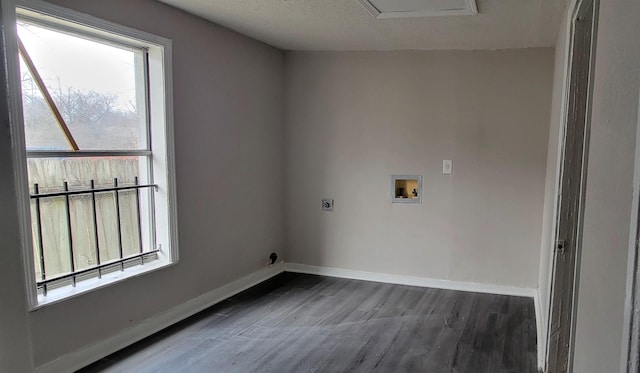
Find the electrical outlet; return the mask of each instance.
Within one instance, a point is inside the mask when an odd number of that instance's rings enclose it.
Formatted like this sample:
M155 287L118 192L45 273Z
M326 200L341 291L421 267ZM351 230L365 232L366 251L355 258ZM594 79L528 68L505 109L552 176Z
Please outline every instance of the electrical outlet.
M322 199L322 210L325 211L333 211L334 205L334 200L332 199Z

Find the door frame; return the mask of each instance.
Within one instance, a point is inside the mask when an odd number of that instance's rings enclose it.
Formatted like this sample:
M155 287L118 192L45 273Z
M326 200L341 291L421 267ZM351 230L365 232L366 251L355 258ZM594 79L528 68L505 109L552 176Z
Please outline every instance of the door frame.
M622 348L620 370L621 373L637 373L640 366L640 109L640 96L638 106L634 167L633 189L631 209L629 243L627 267L627 280L626 284Z
M553 239L552 246L546 248L552 250L549 277L548 307L544 336L543 372L547 372L549 357L551 319L553 307L552 303L553 297L557 256L555 250L558 237L562 188L561 187L564 168L564 160L569 104L571 92L571 71L573 58L575 22L581 7L590 0L571 0L568 6L566 30L567 40L564 51L565 56L563 71L563 91L561 107L561 120L556 168L555 200L553 216ZM586 188L593 96L593 84L597 46L597 37L600 0L592 0L594 6L590 57L589 61L588 86L586 102L585 131L583 143L583 149L581 170L580 191L577 219L577 236L573 280L570 337L568 364L568 372L572 371L574 355L576 318L578 306L581 255L582 251L582 236L584 217L584 204Z

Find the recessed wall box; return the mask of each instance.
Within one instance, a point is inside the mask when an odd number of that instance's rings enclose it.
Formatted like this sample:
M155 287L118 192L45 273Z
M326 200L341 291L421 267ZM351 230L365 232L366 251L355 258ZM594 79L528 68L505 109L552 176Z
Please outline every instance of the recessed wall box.
M391 193L392 203L405 203L422 204L422 176L418 175L392 175L391 184Z

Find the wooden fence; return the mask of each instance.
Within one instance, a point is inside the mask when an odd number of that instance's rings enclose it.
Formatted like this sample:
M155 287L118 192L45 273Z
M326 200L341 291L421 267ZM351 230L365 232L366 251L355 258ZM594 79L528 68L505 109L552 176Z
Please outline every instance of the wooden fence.
M135 190L119 191L120 223L121 235L118 234L118 225L116 210L116 192L95 193L96 215L94 219L92 194L69 195L71 236L75 269L79 270L98 264L98 253L101 264L120 257L120 236L124 256L140 252L140 239L138 221L138 206ZM140 176L144 180L143 175L139 175L140 168L139 161L145 162L145 158L131 157L112 157L106 158L33 158L28 160L28 169L31 195L34 193L34 184L38 183L39 193L58 192L64 190L64 181L68 183L69 190L89 190L93 179L96 189L113 187L116 177L120 186L133 185L135 176ZM71 256L66 207L66 197L40 198L40 218L43 242L39 243L35 199L31 199L31 208L34 255L37 281L42 279L40 256L41 249L44 256L46 279L71 271ZM149 189L140 191L143 245L149 245ZM151 247L144 247L146 252ZM96 228L98 238L96 243Z

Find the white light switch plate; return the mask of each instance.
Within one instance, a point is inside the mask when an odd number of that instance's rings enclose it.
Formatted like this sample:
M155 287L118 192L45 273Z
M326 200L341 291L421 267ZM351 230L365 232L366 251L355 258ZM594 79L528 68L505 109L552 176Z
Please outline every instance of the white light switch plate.
M453 168L453 164L452 160L443 160L443 174L452 174Z

